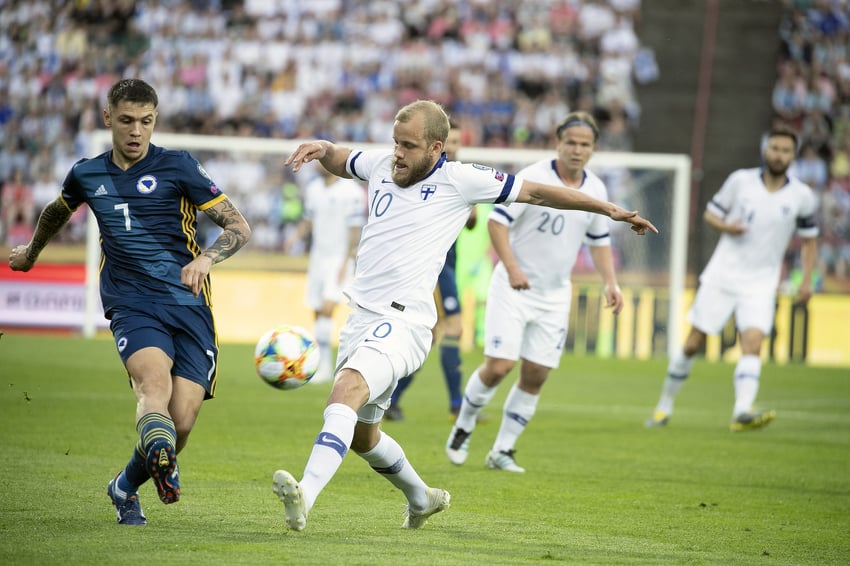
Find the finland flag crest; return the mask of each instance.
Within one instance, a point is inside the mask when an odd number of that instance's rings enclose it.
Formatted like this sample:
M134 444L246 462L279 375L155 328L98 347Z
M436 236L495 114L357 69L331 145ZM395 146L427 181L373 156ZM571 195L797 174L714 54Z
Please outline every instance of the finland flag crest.
M421 186L420 193L423 201L426 201L430 196L436 192L437 188L435 184L424 184Z

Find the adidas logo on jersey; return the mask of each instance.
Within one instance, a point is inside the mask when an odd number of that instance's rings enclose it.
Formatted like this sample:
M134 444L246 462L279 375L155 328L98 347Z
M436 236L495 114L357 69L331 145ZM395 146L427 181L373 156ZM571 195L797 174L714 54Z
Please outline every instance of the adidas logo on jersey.
M102 196L107 194L107 190L104 185L101 184L96 191L95 190L94 196Z

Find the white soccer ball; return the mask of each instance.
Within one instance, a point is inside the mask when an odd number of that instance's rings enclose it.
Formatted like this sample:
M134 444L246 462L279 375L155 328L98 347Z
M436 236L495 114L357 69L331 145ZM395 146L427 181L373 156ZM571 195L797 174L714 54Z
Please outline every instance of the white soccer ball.
M254 353L255 365L258 375L268 384L279 389L293 389L301 387L309 381L317 371L320 360L319 347L311 333L301 327L289 325L282 325L267 331L257 342Z

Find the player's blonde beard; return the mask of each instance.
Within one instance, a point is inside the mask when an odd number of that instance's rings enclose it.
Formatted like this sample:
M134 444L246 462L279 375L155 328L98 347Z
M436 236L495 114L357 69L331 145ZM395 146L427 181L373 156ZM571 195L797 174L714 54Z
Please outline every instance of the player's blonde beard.
M407 174L402 177L398 175L395 168L396 162L394 157L392 161L392 166L391 177L394 183L400 187L405 188L423 179L434 165L426 156L422 160L412 163L407 163Z

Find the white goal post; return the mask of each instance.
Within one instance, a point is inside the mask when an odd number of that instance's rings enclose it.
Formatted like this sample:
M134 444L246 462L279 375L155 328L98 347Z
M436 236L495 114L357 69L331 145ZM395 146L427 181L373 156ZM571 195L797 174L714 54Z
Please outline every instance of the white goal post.
M594 154L589 165L590 169L621 168L661 171L672 175L672 202L668 203L669 219L665 221L645 214L664 232L665 240L669 241L669 263L666 267L669 292L669 306L666 329L668 355L677 346L681 332L681 311L686 280L691 172L691 160L687 155L675 154L612 152L601 151ZM154 133L152 143L171 149L184 149L194 153L204 151L231 152L255 155L289 155L303 140L290 140L229 136L212 136L164 133ZM99 316L98 273L100 258L99 234L96 222L89 211L87 226L86 250L85 315L82 331L84 336L91 337L96 333L96 321ZM462 147L458 153L458 158L463 161L498 166L515 163L517 169L531 162L553 157L553 150L540 150L505 148ZM111 148L111 131L97 129L92 135L92 147L99 152ZM386 144L355 143L350 145L359 149L388 148Z

